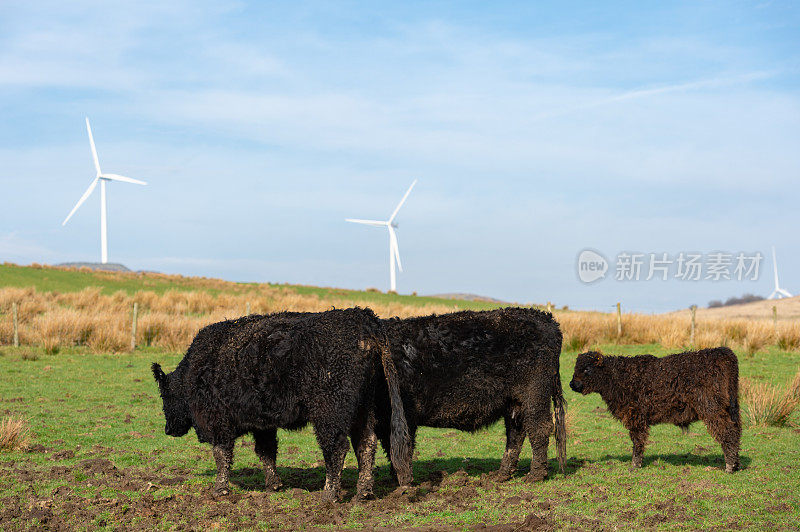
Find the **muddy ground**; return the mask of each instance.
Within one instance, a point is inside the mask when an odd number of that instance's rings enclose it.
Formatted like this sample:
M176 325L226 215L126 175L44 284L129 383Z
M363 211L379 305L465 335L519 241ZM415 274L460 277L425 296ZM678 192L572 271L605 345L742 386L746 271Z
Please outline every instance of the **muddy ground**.
M372 501L333 503L319 497L322 486L315 474L299 469L281 468L284 486L280 499L256 483L262 472L249 468L233 470L231 483L241 489L227 496L220 496L213 492L210 472L203 473L201 482L186 482L198 471L172 466L155 465L150 471L139 468L119 469L111 460L116 451L97 445L87 453L93 457L74 461L75 451L35 445L28 452L46 454L52 465L36 466L31 459L1 466L0 473L5 483L16 483L20 493L1 499L0 523L16 527L50 530L72 530L85 527L130 530L152 529L162 526L202 530L233 527L300 528L318 527L347 528L355 507L359 518L357 528L395 530L391 520L396 514L416 505L424 505L431 510L464 511L484 502L476 490L494 483L486 477L470 477L464 470L450 474L442 471L406 490L397 489L388 483L379 483L375 491L383 495ZM530 513L524 521L498 525L477 524L474 528L497 531L526 530L554 530L556 524L548 518L552 503L516 496L505 500L504 504L530 508ZM58 484L47 496L37 495L34 485ZM171 486L176 493L154 498L154 491ZM346 500L352 498L355 486L345 482ZM433 525L412 530L444 530L450 528ZM110 490L114 495L103 495Z
M464 470L435 472L416 480L412 489L400 490L386 480L376 484L376 500L351 502L355 489L353 475L344 483L346 503L333 503L320 498L322 483L315 472L298 468L279 468L285 487L277 494L264 490L262 471L250 468L234 469L230 482L237 488L231 495L219 496L212 489L214 471L159 465L155 460L152 468L120 468L114 465L114 456L131 451L119 451L99 445L78 454L90 457L75 460L76 450L51 448L35 444L28 453L46 457L46 465L35 464L32 457L0 466L4 487L16 484L16 494L1 499L0 523L22 529L53 530L96 529L135 530L159 528L199 530L237 528L274 528L297 529L313 528L394 530L398 528L394 521L396 515L421 510L432 516L477 511L488 504L499 504L526 518L502 524L474 523L466 528L497 531L574 529L599 530L631 525L659 527L672 522L678 525L688 519L685 509L676 504L660 503L623 511L614 526L604 515L589 519L560 514L559 508L578 502L569 494L556 489L546 498L528 493L494 498L488 495L504 491L486 474L469 474ZM409 530L453 530L433 518L430 523ZM55 486L46 496L40 486ZM643 522L642 513L650 514Z

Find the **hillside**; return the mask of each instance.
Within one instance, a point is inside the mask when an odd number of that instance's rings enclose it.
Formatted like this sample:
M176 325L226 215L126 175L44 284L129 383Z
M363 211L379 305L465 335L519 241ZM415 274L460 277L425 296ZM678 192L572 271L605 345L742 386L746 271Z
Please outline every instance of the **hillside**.
M773 319L773 307L777 307L779 320L795 320L800 319L800 296L796 297L778 300L763 300L744 304L713 308L697 308L697 318L705 320L736 319L759 320ZM676 311L685 315L687 310Z
M282 294L313 295L335 307L343 303L364 305L445 306L452 310L483 310L505 306L500 302L480 300L473 301L443 297L389 294L376 291L364 291L297 285L262 283L239 283L201 277L188 277L155 273L96 271L84 269L35 265L23 266L7 263L0 265L0 287L34 288L39 292L57 292L61 293L76 292L92 287L98 287L104 295L110 295L119 291L132 295L140 291L150 291L161 295L169 290L207 292L212 295L226 294L239 295L261 292L263 288L278 289Z

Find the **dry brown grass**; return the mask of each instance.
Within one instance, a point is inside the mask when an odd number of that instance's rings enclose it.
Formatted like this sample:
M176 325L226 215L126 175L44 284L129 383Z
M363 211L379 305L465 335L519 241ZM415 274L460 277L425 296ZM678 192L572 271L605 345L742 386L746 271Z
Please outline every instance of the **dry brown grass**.
M27 422L23 418L15 416L8 416L0 420L0 451L8 451L26 448L30 439L30 435Z
M131 295L121 291L108 295L96 287L68 293L38 292L32 288L0 288L0 346L12 343L11 304L19 302L20 344L24 346L38 346L53 354L66 347L81 346L97 352L119 352L130 348L131 309L134 302L138 303L139 313L137 344L180 351L185 349L199 329L210 323L243 315L249 303L252 313L267 313L285 310L300 311L318 311L330 309L332 302L311 294L302 294L268 285L248 285L244 292L240 285L209 279L190 279L196 290L186 290L188 278L147 274L174 280L176 288L160 294L144 290ZM698 319L694 342L690 346L690 317L688 311L659 315L623 314L623 334L618 338L616 315L609 313L557 310L553 312L562 326L565 349L584 350L599 344L658 344L677 350L725 345L751 354L776 344L783 350L800 350L800 320L781 320L776 329L771 319ZM402 304L399 300L370 305L382 317L403 317L455 311L453 303L417 305ZM335 301L338 308L358 305L358 301L345 298ZM108 272L99 275L122 275Z
M752 354L775 344L785 350L800 350L800 321L783 321L778 323L777 336L773 323L769 320L731 319L697 320L694 342L690 346L690 312L656 315L624 314L622 318L623 327L622 336L618 337L616 315L590 312L557 311L553 312L563 329L565 349L582 350L598 344L660 344L667 348L677 350L693 348L698 349L725 345Z
M134 301L139 305L137 344L162 347L170 350L179 351L186 349L199 329L211 323L244 315L249 304L252 313L267 313L287 310L298 311L321 311L331 308L332 304L314 295L302 295L266 285L259 285L244 293L221 292L216 295L205 291L185 291L171 290L161 294L149 291L140 291L131 296L121 291L106 296L97 288L87 288L81 291L68 293L38 292L34 289L0 288L0 346L12 343L13 334L11 307L14 301L19 302L20 344L24 346L38 346L53 354L65 347L84 346L95 352L118 352L129 349L131 334L131 311ZM386 317L397 316L403 317L453 311L453 307L443 304L416 306L391 303L370 305L378 315ZM356 306L358 301L338 300L336 307ZM211 280L203 280L206 284L215 285Z
M782 427L789 424L792 416L800 403L800 370L795 376L792 383L784 390L766 383L755 383L747 379L742 379L740 387L740 394L745 404L744 413L745 422L750 426L763 427L771 426Z

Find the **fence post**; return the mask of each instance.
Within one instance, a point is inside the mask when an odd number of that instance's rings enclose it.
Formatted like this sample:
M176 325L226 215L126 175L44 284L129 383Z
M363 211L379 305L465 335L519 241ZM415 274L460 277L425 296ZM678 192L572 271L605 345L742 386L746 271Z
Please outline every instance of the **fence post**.
M621 308L621 303L619 302L618 301L616 305L617 309L617 334L618 338L622 338L622 329Z
M137 327L138 317L138 303L134 301L133 305L132 318L131 341L131 351L135 350L136 346Z
M13 330L13 347L19 347L19 327L18 310L18 306L16 302L12 302L12 308Z
M777 306L773 306L772 309L773 313L773 317L774 333L776 343L777 343L779 339L778 328L778 315Z
M689 344L693 349L695 341L696 321L696 312L697 306L693 304L690 308L691 312L691 320L690 339Z
M248 300L246 303L246 315L248 315L248 317L251 313L251 308L250 303Z

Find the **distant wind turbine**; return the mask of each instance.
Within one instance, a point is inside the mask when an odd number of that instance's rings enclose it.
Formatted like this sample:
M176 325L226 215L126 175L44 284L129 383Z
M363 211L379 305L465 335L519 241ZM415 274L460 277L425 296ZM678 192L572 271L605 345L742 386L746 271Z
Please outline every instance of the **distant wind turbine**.
M101 262L105 265L108 261L107 220L106 185L106 181L118 181L142 185L147 185L145 182L116 174L102 173L100 167L99 161L88 117L87 116L86 121L87 129L96 172L96 176L86 191L63 222L62 226L66 225L72 216L91 194L100 182L101 216L100 220L101 228Z
M789 298L794 297L789 292L779 287L778 272L776 257L775 247L773 245L772 250L773 262L775 287L773 292L768 299L781 299L785 297Z
M399 211L417 182L415 179L400 201L387 221L382 221L355 219L345 219L349 222L379 227L387 227L389 236L389 251L390 261L389 265L390 275L390 291L396 291L396 284L395 261L401 273L403 270L399 250L397 238L395 230L399 225L394 221Z

